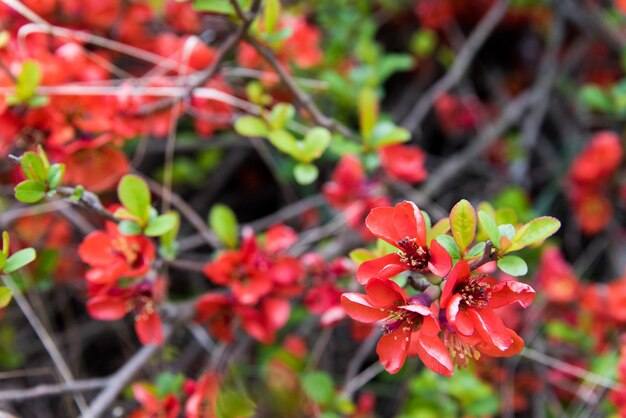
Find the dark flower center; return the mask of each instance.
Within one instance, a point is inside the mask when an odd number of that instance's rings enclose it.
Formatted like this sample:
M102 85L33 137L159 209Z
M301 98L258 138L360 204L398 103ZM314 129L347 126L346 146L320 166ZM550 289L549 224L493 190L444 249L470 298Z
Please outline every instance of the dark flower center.
M419 327L422 323L424 317L418 313L402 309L396 310L389 310L389 316L383 325L383 334L386 335L393 333L403 326L404 332L408 332Z
M473 277L468 280L461 283L457 284L455 292L461 295L463 299L461 302L461 306L466 308L473 307L482 308L487 306L492 294L491 291L491 286L483 281L483 277L479 277L477 278Z
M397 247L403 251L399 252L400 257L400 261L406 264L411 270L418 271L423 271L427 269L430 258L430 255L427 247L417 245L416 238L411 238L405 237L405 238L397 242Z

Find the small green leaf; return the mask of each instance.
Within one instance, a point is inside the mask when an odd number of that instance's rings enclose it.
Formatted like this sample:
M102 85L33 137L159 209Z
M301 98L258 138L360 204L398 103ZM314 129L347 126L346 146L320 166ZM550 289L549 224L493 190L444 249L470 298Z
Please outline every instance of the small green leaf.
M275 31L280 15L281 7L280 0L265 0L264 16L264 30L268 33L272 33Z
M26 203L35 203L43 199L45 195L46 191L46 184L35 180L25 180L17 185L14 190L16 199L21 202Z
M16 80L15 92L15 96L19 104L21 103L27 102L30 98L34 96L35 92L41 81L41 71L37 62L33 60L25 60L22 65L21 71Z
M429 246L431 241L439 236L447 233L450 229L450 224L448 218L443 218L436 223L432 227L428 232L427 242Z
M136 223L132 221L126 220L122 220L118 225L118 229L121 234L129 236L132 236L141 234L141 227Z
M512 248L516 250L531 245L540 243L555 233L559 229L561 224L559 220L555 218L547 216L534 219L526 224L519 228L513 239L514 244Z
M312 164L308 164L300 163L295 165L293 171L294 176L297 182L302 185L307 185L313 183L317 179L319 172L317 167Z
M361 248L353 250L349 253L349 258L356 264L358 265L366 261L370 260L374 258L373 254L369 251L365 249Z
M144 235L153 237L160 236L164 235L175 227L177 222L176 216L171 213L158 216L149 220L147 226L144 231Z
M359 116L360 130L365 144L369 145L371 140L374 127L378 119L379 107L378 99L375 91L369 88L364 88L359 95L358 102Z
M269 131L265 122L260 118L253 116L242 116L237 119L234 126L236 132L242 136L251 137L266 137Z
M288 103L278 103L273 107L269 116L269 120L272 130L285 129L295 116L295 110L294 106Z
M497 225L495 220L486 212L481 209L478 213L478 220L481 228L485 233L494 246L499 249L500 247L500 232Z
M23 172L27 179L41 182L45 182L47 178L46 174L46 170L43 162L40 157L36 153L32 152L27 152L22 155L20 162Z
M141 177L134 175L125 175L121 180L118 186L118 197L120 201L127 210L137 217L139 221L144 224L148 221L151 201L150 191L147 184Z
M475 237L477 221L475 210L468 200L463 199L456 204L452 209L450 213L450 223L452 234L459 247L462 254L464 253L466 248L471 244Z
M316 127L308 131L303 141L303 152L305 159L300 162L308 163L320 157L328 147L331 141L331 134L326 128Z
M193 0L192 6L194 10L202 12L221 14L230 15L236 15L236 11L228 0Z
M12 298L12 293L10 289L6 287L0 287L0 309L5 308L10 302Z
M411 135L409 131L396 125L392 122L388 121L379 121L375 126L372 133L372 137L371 141L374 148L379 149L386 146L397 144L409 141L411 137Z
M486 245L485 242L479 242L470 249L467 254L466 257L468 259L476 258L482 254L484 250Z
M518 277L527 274L528 268L526 262L521 258L517 256L509 255L498 260L497 263L498 267L504 272L512 276Z
M10 273L15 271L23 267L36 259L36 251L32 248L25 248L11 255L6 261L3 271L6 273Z
M209 225L215 234L225 246L232 248L236 248L238 244L238 222L235 213L227 206L223 204L215 204L212 208L209 215Z
M0 272L4 267L6 262L7 256L3 253L5 252L0 252Z
M502 237L500 238L505 237L512 240L515 235L515 228L513 225L509 224L503 224L505 225L500 225L498 226L498 230L501 236Z
M256 411L256 404L247 396L245 394L239 393L233 390L222 390L218 395L216 405L216 407L218 418L245 418L253 416Z
M452 236L448 235L439 235L436 239L438 243L442 245L450 255L454 259L461 259L461 253L456 241Z
M52 164L48 170L47 178L48 184L51 189L55 189L61 183L65 170L65 164Z
M274 131L271 131L268 135L269 142L280 151L290 156L299 161L301 160L302 154L297 141L290 133L284 130L278 130Z
M604 89L597 85L591 84L584 84L581 88L578 94L579 100L588 108L594 111L611 112L614 106L610 94Z
M328 405L333 401L334 395L334 383L331 377L326 373L318 371L312 371L304 374L301 378L302 386L306 394L314 401L322 405Z

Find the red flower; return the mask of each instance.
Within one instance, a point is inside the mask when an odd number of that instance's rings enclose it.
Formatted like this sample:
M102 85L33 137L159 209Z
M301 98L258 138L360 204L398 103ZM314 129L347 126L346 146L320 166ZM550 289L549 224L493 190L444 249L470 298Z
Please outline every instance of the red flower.
M352 228L361 228L361 235L365 238L372 238L368 230L363 227L363 219L368 211L374 207L383 206L390 204L387 198L383 196L378 196L376 192L377 184L367 181L361 161L355 156L350 154L346 154L341 159L333 173L331 181L324 184L322 188L323 194L333 208L342 210L348 225Z
M283 327L287 322L289 318L291 310L290 303L286 300L281 298L267 297L260 302L257 307L246 306L240 305L238 311L241 318L243 329L253 338L265 344L270 344L274 341L277 331Z
M597 234L605 229L613 218L613 208L611 203L603 193L588 187L579 187L574 189L570 196L570 200L572 204L575 218L581 230L584 234L591 235Z
M575 183L582 184L593 184L600 185L610 177L620 165L623 154L623 150L620 137L612 131L601 131L596 134L580 155L576 159L571 166L570 177Z
M535 296L535 292L529 285L515 281L508 281L497 283L488 278L472 276L468 263L464 260L459 260L446 279L440 300L440 307L445 310L445 317L453 332L460 336L460 340L476 344L479 351L491 356L510 356L519 353L523 347L523 340L512 330L505 325L494 309L510 304L516 303L525 308L532 302ZM450 347L453 352L459 347Z
M427 178L428 174L424 167L425 155L421 149L415 146L407 146L398 144L381 148L379 152L381 160L381 164L386 173L392 178L412 183L422 182Z
M200 297L196 305L196 321L207 325L208 329L215 338L224 342L232 342L234 337L232 328L232 324L235 317L235 302L232 297L226 295L214 293L207 293Z
M443 247L435 240L431 241L430 248L427 246L426 225L422 214L417 206L411 202L405 201L393 207L381 207L372 209L365 222L370 231L378 238L382 239L399 249L399 252L393 253L362 263L357 270L356 276L360 284L365 284L372 277L389 278L407 270L423 273L431 272L440 277L444 277L451 268L451 257Z
M215 408L217 404L217 399L219 391L219 377L214 373L205 373L198 381L193 392L185 404L185 413L187 418L217 418L217 414L215 412Z
M537 282L550 302L561 303L566 303L575 301L578 295L579 281L572 268L565 260L560 250L556 247L550 247L545 249L542 255L537 278Z
M408 355L416 353L428 368L440 374L450 376L453 372L453 367L451 359L445 346L438 336L440 328L434 313L427 305L428 301L420 296L408 299L401 288L393 281L375 278L369 281L365 288L367 295L356 293L346 293L342 295L342 303L348 315L359 322L372 323L379 321L384 321L383 334L377 345L377 350L381 363L389 373L396 373L402 368Z
M259 249L253 233L251 229L244 229L241 250L228 250L221 253L215 261L206 264L204 268L205 275L216 284L229 286L239 303L251 305L257 303L260 298L271 291L273 284L267 265L267 261L262 255Z
M163 336L161 319L156 310L156 306L162 301L165 295L165 281L159 278L153 282L145 281L126 288L106 287L95 286L90 289L91 296L87 303L87 311L93 317L100 320L115 320L120 319L130 312L135 312L135 331L142 344L162 344Z
M141 235L133 236L127 236L120 233L115 223L107 222L105 226L106 231L95 231L86 236L78 249L79 255L83 261L93 267L87 272L86 277L89 282L95 284L113 284L121 277L142 277L148 272L155 257L155 249L153 243L147 238Z
M166 395L163 399L159 399L150 389L150 388L143 384L133 384L132 389L135 400L141 404L142 408L131 413L129 418L151 418L155 417L170 418L176 418L180 411L180 401L172 394Z

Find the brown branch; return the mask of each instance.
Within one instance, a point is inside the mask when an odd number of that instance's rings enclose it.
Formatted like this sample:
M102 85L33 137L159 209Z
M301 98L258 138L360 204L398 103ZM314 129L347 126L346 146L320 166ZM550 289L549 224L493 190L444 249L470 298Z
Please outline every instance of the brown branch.
M138 115L143 116L165 110L181 101L192 94L194 89L203 85L215 76L219 71L225 59L231 51L241 40L245 35L259 10L261 1L259 0L254 0L250 10L250 16L241 15L243 23L238 28L221 46L218 50L214 60L210 67L203 71L193 85L189 86L184 95L178 97L170 98L155 102L145 106L139 109ZM239 8L238 3L235 7Z
M496 260L496 253L492 251L493 245L491 241L487 240L485 243L485 247L482 255L480 258L469 265L471 271L475 270L479 268L485 264L492 261Z
M74 380L76 381L59 384L43 384L28 388L18 389L0 390L0 401L14 401L19 402L30 399L44 397L61 395L70 393L85 392L100 389L109 383L109 378L93 378L95 379Z
M488 12L481 20L467 40L463 47L456 57L453 65L449 71L426 91L421 96L419 100L404 119L402 123L403 127L414 133L419 132L419 126L438 96L454 87L461 79L473 61L476 55L489 36L504 16L508 8L510 0L499 0Z

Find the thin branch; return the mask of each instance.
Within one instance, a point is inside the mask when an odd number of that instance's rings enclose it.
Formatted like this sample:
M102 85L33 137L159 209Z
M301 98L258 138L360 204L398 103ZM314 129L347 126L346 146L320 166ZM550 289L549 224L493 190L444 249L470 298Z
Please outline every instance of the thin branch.
M72 382L57 384L44 384L35 386L30 388L18 389L0 390L0 401L14 401L21 402L29 399L61 395L69 393L85 392L100 389L106 386L109 382L109 378L93 378L95 379L76 380Z
M186 88L184 93L177 97L156 102L140 109L138 115L146 115L161 111L166 109L192 94L194 89L203 85L214 77L218 72L223 62L231 51L241 40L246 34L260 7L261 0L254 0L250 10L251 17L243 16L242 23L237 29L221 46L218 50L213 62L210 67L205 70L192 86Z
M510 0L499 0L480 21L455 59L454 64L448 72L425 92L421 95L419 100L402 122L403 127L414 133L418 131L420 124L439 95L453 88L461 79L474 60L476 55L489 36L504 16L508 8Z
M6 285L11 291L15 300L45 348L53 362L63 381L67 384L72 383L75 381L71 371L64 358L50 334L35 313L27 299L20 291L10 275L4 275L3 280ZM83 396L79 394L74 394L74 401L83 415L88 410L87 404Z

